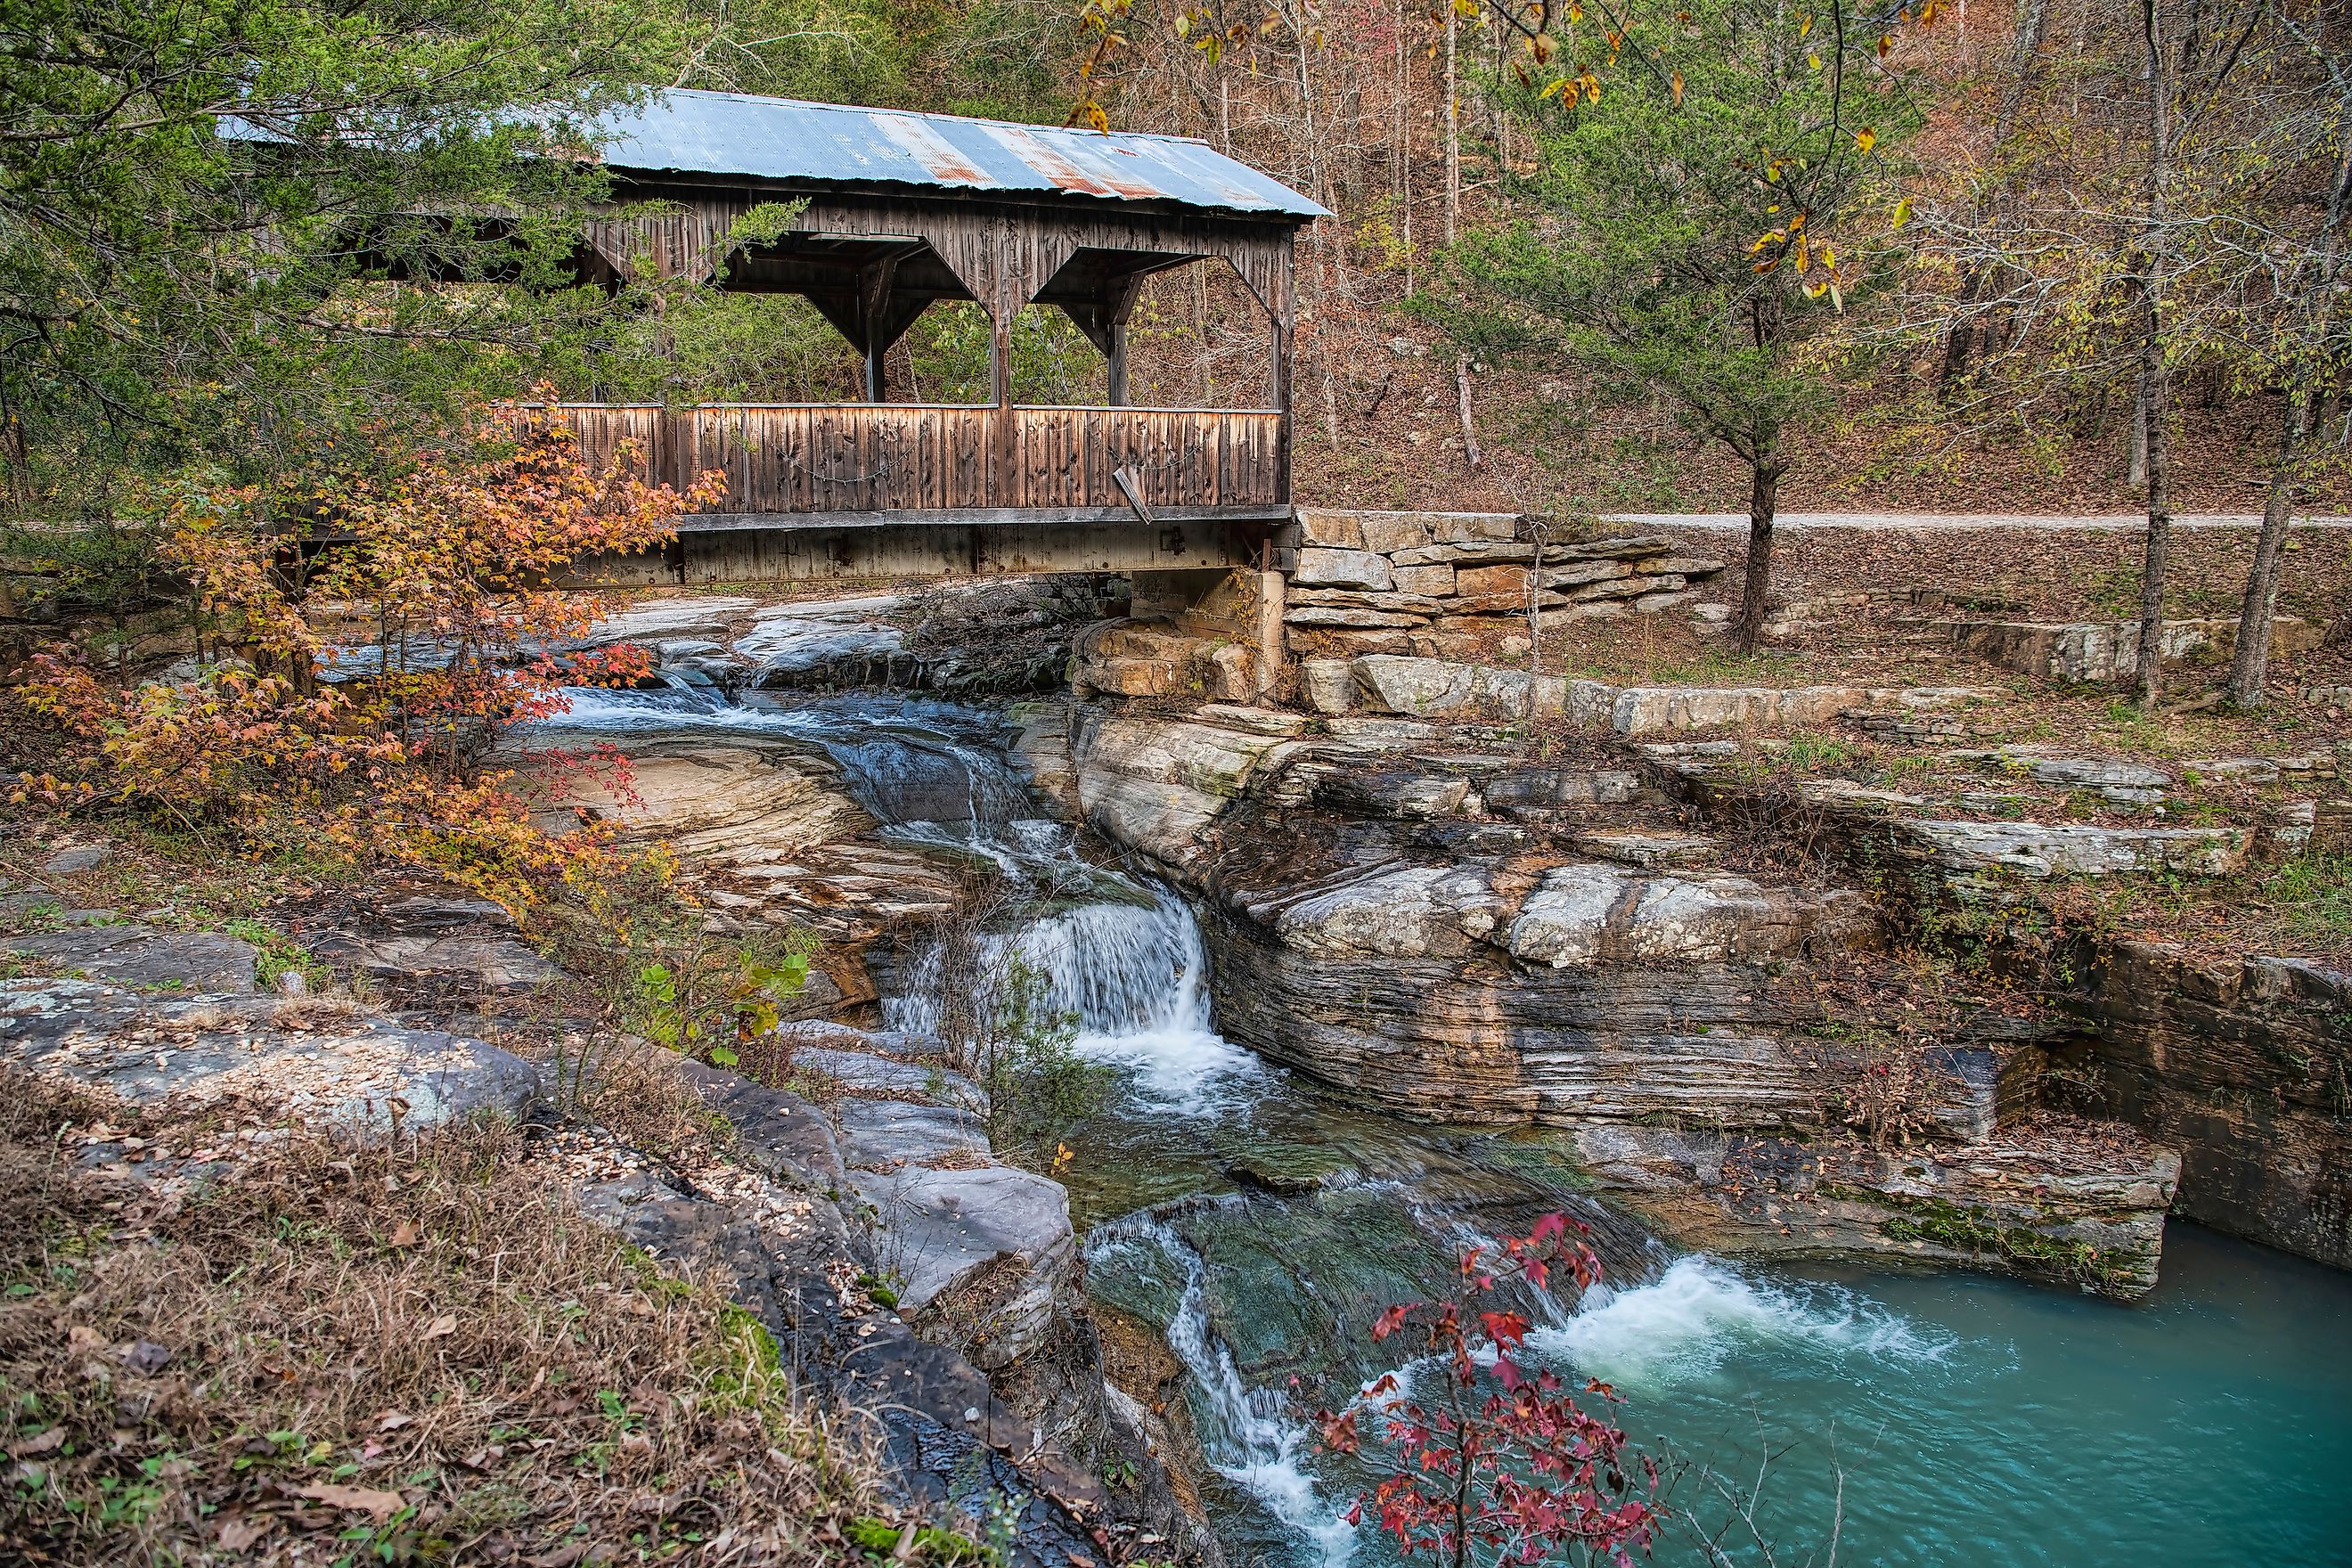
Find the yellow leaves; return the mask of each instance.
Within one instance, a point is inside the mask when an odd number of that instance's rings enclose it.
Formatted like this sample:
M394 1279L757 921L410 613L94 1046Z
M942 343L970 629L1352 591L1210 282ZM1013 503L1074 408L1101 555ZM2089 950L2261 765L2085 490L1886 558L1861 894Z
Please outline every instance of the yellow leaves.
M1481 9L1475 0L1452 0L1452 8L1455 16L1466 20L1477 20L1481 15Z
M1180 40L1188 37L1191 30L1192 18L1189 13L1180 12L1175 17L1172 25L1175 35Z
M1560 77L1548 83L1538 93L1538 100L1566 94L1563 102L1573 104L1581 98L1584 101L1598 102L1601 96L1601 82L1589 69L1575 78Z
M1855 133L1855 142L1859 151L1866 154L1872 151L1877 139L1874 128L1866 126Z
M1892 35L1882 35L1877 45L1877 54L1882 59L1890 54L1894 45L1894 40Z
M1683 101L1685 90L1685 79L1683 73L1678 69L1673 72L1670 82L1672 100L1678 107Z
M1814 24L1814 17L1810 14L1804 14L1800 17L1799 37L1801 40L1808 37Z
M1890 226L1899 228L1907 221L1911 211L1911 203L1908 196L1896 200L1890 211Z
M1810 68L1817 73L1822 69L1823 63L1820 55L1816 52L1809 54L1808 58Z
M1773 229L1761 236L1748 247L1748 254L1754 255L1767 247L1777 242L1785 242L1788 237L1785 231L1779 229Z
M1580 5L1571 1L1567 13L1568 20L1572 26L1582 19L1583 12Z

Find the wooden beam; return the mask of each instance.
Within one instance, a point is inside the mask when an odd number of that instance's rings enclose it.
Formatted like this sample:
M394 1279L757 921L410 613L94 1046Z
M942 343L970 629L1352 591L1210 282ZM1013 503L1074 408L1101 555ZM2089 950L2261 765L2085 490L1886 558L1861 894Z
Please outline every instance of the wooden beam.
M1016 426L1012 405L1011 321L1016 306L999 305L992 308L991 372L993 400L996 408L993 470L987 488L988 498L998 506L1019 507L1025 499L1016 465L1017 456Z
M764 531L791 531L824 529L862 529L947 526L983 527L1141 525L1132 506L1101 507L973 508L785 513L697 513L679 519L679 532L690 534ZM1160 506L1150 509L1150 521L1156 525L1185 522L1277 523L1289 521L1288 507L1255 506Z
M890 254L872 262L860 271L857 298L857 314L864 357L866 402L877 405L886 401L884 361L889 343L883 336L898 257Z

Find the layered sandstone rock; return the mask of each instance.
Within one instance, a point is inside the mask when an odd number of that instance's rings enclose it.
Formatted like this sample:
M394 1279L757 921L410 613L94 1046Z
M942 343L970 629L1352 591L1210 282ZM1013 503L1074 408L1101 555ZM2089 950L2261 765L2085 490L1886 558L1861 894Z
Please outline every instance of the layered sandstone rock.
M1322 732L1282 732L1257 714L1220 721L1203 709L1177 721L1129 712L1080 718L1071 755L1089 821L1204 894L1221 1030L1265 1056L1394 1110L1444 1121L1551 1126L1570 1133L1605 1181L1640 1197L1663 1222L1718 1245L1756 1245L1957 1258L2131 1295L2149 1286L2178 1162L2142 1141L2072 1143L2026 1130L2039 1046L1994 1037L1945 1040L1922 1059L1911 1114L1937 1152L1902 1160L1853 1142L1835 1113L1844 1076L1870 1068L1826 1017L1814 976L1822 964L1867 963L1885 933L1859 890L1770 881L1705 867L1711 843L1658 822L1659 797L1630 770L1529 763L1497 735L1406 720L1329 718ZM1807 1190L1804 1226L1749 1208L1745 1183L1721 1152L1745 1141L1832 1164ZM1387 659L1373 667L1383 682L1412 676Z

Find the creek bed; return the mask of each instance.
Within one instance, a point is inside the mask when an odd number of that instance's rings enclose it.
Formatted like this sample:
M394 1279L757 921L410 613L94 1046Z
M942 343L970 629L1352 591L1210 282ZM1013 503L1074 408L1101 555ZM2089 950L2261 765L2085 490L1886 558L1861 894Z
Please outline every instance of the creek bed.
M730 731L777 729L824 743L887 836L1032 884L1041 915L998 937L1045 976L1054 1003L1081 1015L1078 1050L1118 1069L1110 1108L1068 1134L1072 1214L1086 1236L1093 1297L1156 1326L1189 1373L1192 1421L1214 1475L1207 1492L1233 1560L1302 1565L1387 1562L1388 1549L1339 1517L1360 1479L1313 1453L1301 1413L1387 1369L1363 1331L1381 1306L1440 1289L1460 1247L1559 1206L1590 1222L1612 1282L1578 1302L1537 1301L1536 1352L1563 1370L1608 1379L1625 1395L1618 1418L1639 1443L1716 1464L1748 1485L1770 1451L1759 1519L1788 1563L1836 1563L1884 1564L2287 1565L2352 1563L2352 1277L2181 1225L2171 1226L2159 1289L2136 1307L1979 1276L1739 1265L1666 1251L1631 1221L1578 1193L1576 1173L1541 1136L1430 1129L1342 1105L1216 1035L1198 924L1167 888L1113 873L1027 790L989 712L894 697L836 697L753 710L683 694L589 700L601 717ZM936 1013L919 953L886 976L886 1021L919 1031ZM1705 1560L1677 1539L1659 1561ZM1725 1562L1769 1561L1727 1541Z

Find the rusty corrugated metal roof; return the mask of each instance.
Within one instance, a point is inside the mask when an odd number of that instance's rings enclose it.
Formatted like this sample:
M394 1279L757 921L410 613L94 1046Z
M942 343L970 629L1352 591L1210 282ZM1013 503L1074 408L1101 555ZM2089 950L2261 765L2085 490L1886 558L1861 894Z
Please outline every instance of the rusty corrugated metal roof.
M616 112L601 127L607 165L634 172L696 174L821 185L890 185L965 193L1070 194L1123 202L1166 203L1206 210L1306 219L1327 215L1326 208L1193 138L1087 131L690 89L657 93L644 109Z

